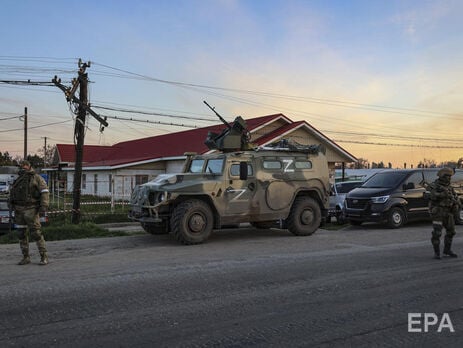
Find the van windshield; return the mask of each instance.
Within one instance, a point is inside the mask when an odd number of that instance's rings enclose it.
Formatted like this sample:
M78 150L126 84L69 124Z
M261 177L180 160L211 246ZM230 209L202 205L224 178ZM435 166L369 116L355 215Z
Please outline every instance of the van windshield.
M361 187L368 188L393 188L399 185L402 180L409 174L405 172L404 173L390 172L382 172L374 175L365 182Z

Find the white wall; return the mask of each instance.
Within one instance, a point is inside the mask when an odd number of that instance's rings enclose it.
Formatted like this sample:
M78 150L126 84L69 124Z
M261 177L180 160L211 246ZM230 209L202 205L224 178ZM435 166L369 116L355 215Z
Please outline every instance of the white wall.
M109 171L105 170L97 171L88 171L84 170L82 178L81 194L86 195L106 196L107 197L113 195L114 199L121 199L128 200L136 184L136 179L137 175L145 175L148 177L148 181L152 180L160 174L169 173L180 173L183 167L184 160L178 160L176 161L167 161L166 166L167 170L148 170L126 169L120 169ZM73 192L73 183L74 173L70 171L67 174L67 192ZM96 178L96 186L95 183L95 174Z

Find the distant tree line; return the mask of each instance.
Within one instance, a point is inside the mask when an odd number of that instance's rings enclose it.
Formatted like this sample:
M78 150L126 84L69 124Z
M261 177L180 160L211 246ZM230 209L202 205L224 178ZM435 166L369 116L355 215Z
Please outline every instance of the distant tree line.
M33 168L37 169L41 169L48 166L52 161L53 154L54 152L55 146L50 145L45 149L40 147L37 151L37 154L29 155L26 158L31 164ZM8 151L2 152L0 150L0 166L18 166L23 159L23 157L17 156L14 157L10 155Z
M437 163L437 162L431 159L426 159L420 160L416 167L417 168L434 168L447 167L460 169L463 168L463 156L456 161L449 161ZM388 168L393 168L390 161L386 166L383 161L379 162L380 163L372 162L371 163L366 159L362 158L358 158L358 162L347 165L347 168L352 169L365 169ZM404 162L402 169L403 168L414 168L413 164L408 164Z

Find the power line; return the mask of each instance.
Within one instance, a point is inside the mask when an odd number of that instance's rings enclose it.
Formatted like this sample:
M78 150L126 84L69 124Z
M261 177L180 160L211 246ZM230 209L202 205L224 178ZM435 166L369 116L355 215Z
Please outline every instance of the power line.
M333 139L333 141L340 143L349 143L365 145L391 146L398 147L404 147L423 148L444 149L463 149L463 146L447 146L433 145L405 144L381 143L373 142L359 141L345 140L337 139Z
M113 116L105 115L105 117L118 120L130 121L146 123L155 124L184 127L189 128L199 128L199 127L195 125L181 124L169 122L155 121L147 120L143 120L131 118L126 118L118 116Z
M18 119L22 116L15 116L11 117L5 118L0 119L0 121L9 120L18 118Z
M57 122L40 125L31 127L28 127L28 129L34 129L49 126L53 125L66 123L71 121L73 120L67 120L65 121ZM14 131L23 130L23 128L19 128L17 129L1 130L0 133L10 132Z
M138 110L131 109L115 108L100 106L93 104L92 105L93 108L107 110L120 112L127 113L134 113L146 115L157 116L176 118L188 119L192 119L192 117L179 115L169 114L154 112L150 112ZM217 119L207 118L194 117L193 119L197 121L217 122Z
M194 88L223 91L261 96L284 99L292 101L302 101L322 104L334 106L361 109L398 114L403 114L427 117L437 116L443 114L430 111L411 108L394 107L385 105L369 104L348 101L309 97L262 91L249 90L207 85L174 81L157 78L142 74L137 73L103 64L94 62L94 64L113 70L127 74L138 79L172 85L179 87L190 88ZM127 78L127 76L119 74L118 75L114 74L113 77ZM444 114L448 117L456 116L449 114ZM110 74L106 74L106 76L110 76ZM458 120L462 118L454 118Z

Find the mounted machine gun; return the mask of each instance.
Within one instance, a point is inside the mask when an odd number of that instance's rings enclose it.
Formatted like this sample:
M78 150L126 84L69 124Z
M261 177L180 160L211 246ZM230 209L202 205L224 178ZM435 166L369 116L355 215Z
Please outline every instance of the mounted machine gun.
M249 150L255 148L254 144L250 143L250 134L247 128L245 120L240 116L236 117L232 125L226 122L218 112L205 101L204 102L216 115L225 125L227 127L220 134L209 132L205 144L212 150L219 150L225 152L240 151Z

